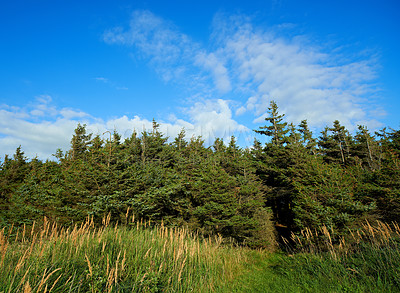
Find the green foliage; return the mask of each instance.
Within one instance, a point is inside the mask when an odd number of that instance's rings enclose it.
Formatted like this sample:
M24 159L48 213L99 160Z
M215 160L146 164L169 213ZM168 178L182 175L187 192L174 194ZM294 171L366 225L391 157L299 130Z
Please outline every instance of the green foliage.
M337 234L346 233L346 229L359 222L366 217L367 213L374 211L375 207L375 202L370 199L357 196L357 188L361 180L355 171L348 169L344 169L338 165L329 165L323 162L320 157L309 156L306 160L292 167L293 173L293 185L296 191L296 194L293 200L293 205L294 221L298 229L314 229L322 226L326 226Z
M348 165L353 163L352 155L354 151L354 141L352 137L344 126L342 126L338 120L335 120L331 128L326 127L321 133L320 139L318 143L320 150L323 155L324 160L328 163L335 163L344 165Z
M375 137L371 135L366 127L360 125L357 132L355 136L356 143L354 147L354 155L360 160L359 164L365 168L369 168L370 170L374 171L380 168L379 145L375 139Z
M173 228L185 227L211 238L218 234L226 243L231 238L237 243L274 252L278 240L291 234L304 237L300 230L316 231L322 227L331 234L329 244L333 247L351 229L358 229L365 219L378 219L388 222L396 222L400 217L400 162L399 131L384 129L372 136L366 127L360 126L354 137L337 121L322 131L319 139L314 139L305 119L297 126L285 122L275 102L271 102L266 120L269 124L255 131L270 138L263 146L257 139L251 149L241 149L233 136L227 144L218 137L210 147L206 146L202 137L196 137L186 140L184 130L171 142L160 132L158 123L153 120L153 130L134 133L123 141L115 130L106 139L86 133L86 126L78 124L71 142L71 149L64 152L59 148L54 155L57 161L41 161L36 158L29 161L19 146L12 158L6 156L0 166L0 226L5 227L30 225L34 222L43 223L44 216L66 227L82 223L91 215L96 224L101 223L106 215L111 215L114 222L127 222L126 210L133 211L136 218ZM399 247L383 247L380 252L367 244L348 256L327 260L319 255L310 255L279 259L280 264L261 261L260 266L267 265L271 270L265 275L282 283L278 286L270 283L265 288L278 291L339 290L362 291L366 288L397 290L399 281L395 278ZM82 256L44 267L53 256L50 248L46 259L34 264L36 277L62 267L73 279L60 278L60 282L73 282L71 286L60 290L104 291L109 271L105 275L104 268L111 264L99 256L100 245L91 241L87 255L92 267L90 272L87 259ZM131 272L121 280L115 290L128 290L133 283L144 292L162 291L170 285L169 272L159 269L168 264L146 262L146 273L140 269ZM109 257L115 261L115 252L112 247L129 248L120 242L107 242L113 252ZM336 285L327 275L346 280L343 286ZM247 284L243 292L256 292L261 289ZM174 280L176 291L191 289ZM53 282L62 273L55 273L48 279ZM373 269L385 270L385 274L374 274ZM133 237L127 229L123 237ZM361 260L368 260L372 265L364 265ZM315 240L317 244L327 240L323 238ZM391 265L385 266L379 259ZM295 284L291 286L284 278ZM73 247L63 243L63 247Z
M84 221L87 215L92 215L97 222L110 213L115 220L120 219L127 209L131 208L138 218L146 219L171 226L188 226L207 235L218 234L249 245L274 245L271 234L267 240L258 232L264 220L259 214L264 205L261 183L254 172L249 154L238 147L233 136L228 147L219 141L219 149L214 151L204 146L204 141L199 137L193 138L188 142L184 141L184 130L173 143L169 143L159 130L159 126L154 120L152 132L143 131L139 137L135 132L122 143L118 132L110 133L110 138L105 141L98 135L91 139L92 134L87 134L85 126L79 124L71 141L71 148L64 157L60 149L56 154L58 162L48 161L44 163L34 160L27 164L19 148L13 160L4 163L4 173L14 174L18 171L19 176L11 175L2 177L15 183L15 188L11 191L5 191L10 200L8 212L3 211L7 223L26 224L41 220L44 215L65 225ZM271 217L264 213L264 217L272 230Z
M211 147L206 146L202 137L186 138L183 129L175 139L169 140L159 129L159 124L154 120L152 129L139 134L135 132L123 141L117 131L103 133L107 138L87 133L85 125L78 124L71 141L71 149L64 152L59 148L55 153L56 162L33 159L29 162L19 146L12 158L6 156L0 167L0 219L3 226L28 224L45 216L66 225L83 222L88 214L98 222L106 215L110 213L114 219L121 219L128 208L132 209L138 217L173 226L187 226L208 235L218 234L248 245L269 247L274 245L275 225L278 229L278 236L286 236L293 231L325 225L342 233L348 227L357 226L363 218L397 221L400 216L400 202L399 131L383 129L374 136L370 134L367 128L360 126L354 138L337 120L323 130L318 140L313 137L305 119L297 127L284 121L284 114L280 114L276 103L272 100L268 111L267 124L254 132L269 137L264 145L256 139L252 149L243 149L238 146L234 136L226 143L218 137Z
M92 134L87 134L86 131L86 125L84 124L85 125L78 124L77 129L76 127L75 132L71 140L71 149L69 153L70 158L73 160L77 159L81 159L85 156L84 155L87 150L91 137Z
M271 143L276 146L280 146L287 142L286 134L290 131L287 128L288 123L283 121L284 114L279 115L278 111L278 107L275 101L270 101L270 107L268 107L268 111L269 117L265 118L265 119L270 125L263 126L258 129L260 130L255 130L256 133L264 135L271 137Z
M298 131L300 132L301 136L301 142L303 145L307 150L309 154L313 154L314 155L316 154L316 150L317 142L308 126L307 120L302 120L298 127Z

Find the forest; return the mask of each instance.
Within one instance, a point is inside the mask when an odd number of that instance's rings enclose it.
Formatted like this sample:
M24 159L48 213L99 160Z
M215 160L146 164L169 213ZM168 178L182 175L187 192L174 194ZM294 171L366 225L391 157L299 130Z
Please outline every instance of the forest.
M331 248L353 241L348 236L369 226L382 225L395 232L400 216L400 130L385 128L373 133L361 124L353 135L337 120L317 135L311 132L305 119L298 126L285 121L275 102L271 100L264 126L254 130L262 140L255 139L252 148L240 148L233 135L228 143L217 137L211 146L206 146L202 137L186 138L184 128L176 138L169 138L159 131L159 124L153 120L153 129L135 133L123 141L116 130L107 139L87 132L86 125L78 124L72 137L70 150L57 149L52 160L43 161L36 158L27 159L21 145L12 157L6 155L0 165L0 225L7 240L7 232L29 227L34 231L34 225L42 226L50 222L66 228L85 224L89 218L93 227L101 226L107 217L113 225L127 225L127 214L150 227L165 227L169 229L186 229L204 239L218 237L222 244L253 250L258 249L274 252L291 253L317 246L320 251L330 251L325 245L328 234ZM393 286L400 286L398 278Z

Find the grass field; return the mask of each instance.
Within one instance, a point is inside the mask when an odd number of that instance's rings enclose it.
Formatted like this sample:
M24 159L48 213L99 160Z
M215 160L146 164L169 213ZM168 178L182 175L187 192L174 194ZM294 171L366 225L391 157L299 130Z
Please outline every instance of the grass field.
M397 226L391 226L380 223L374 228L369 224L359 231L349 236L352 240L342 240L335 246L322 228L321 233L308 231L303 233L304 237L292 236L300 249L292 253L272 253L234 246L223 242L222 238L218 237L204 239L182 228L168 228L135 221L127 213L125 225L109 225L109 219L104 219L102 227L95 227L90 219L81 225L66 229L45 221L40 227L1 230L0 235L0 292L400 292L400 269L399 230ZM314 245L323 236L324 241Z

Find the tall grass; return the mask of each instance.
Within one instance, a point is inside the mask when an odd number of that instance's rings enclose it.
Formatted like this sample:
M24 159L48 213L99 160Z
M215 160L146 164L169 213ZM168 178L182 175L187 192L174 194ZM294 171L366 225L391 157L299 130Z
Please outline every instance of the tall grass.
M312 253L329 252L333 258L352 252L356 252L361 246L368 246L372 249L391 248L396 251L400 249L399 245L400 237L400 226L396 223L389 224L378 221L376 221L372 226L369 221L365 221L358 229L348 229L347 235L336 237L333 231L324 226L314 230L307 229L303 230L298 234L292 233L291 238L291 242L295 244L297 251ZM289 243L285 238L283 242Z
M21 228L13 233L12 229L0 231L0 292L191 292L206 292L221 291L241 270L241 266L247 255L243 249L235 249L221 246L222 237L203 239L183 228L168 228L161 226L150 227L150 223L136 222L127 212L125 225L110 225L110 218L104 218L102 227L95 227L91 218L81 225L68 228L59 227L56 223L45 221L42 227Z
M183 228L168 228L161 225L155 226L148 222L137 222L127 211L124 225L110 224L110 217L105 218L101 227L96 227L90 218L79 226L64 228L45 220L43 225L17 229L13 228L0 230L0 292L8 293L15 292L343 292L400 292L400 227L396 224L385 224L377 221L374 225L367 222L358 230L350 230L345 237L335 237L334 233L325 227L312 231L308 229L297 235L292 235L291 243L296 243L297 250L288 255L280 253L271 254L266 251L259 251L223 245L221 236L205 239Z
M400 228L396 223L388 224L377 221L372 225L367 220L358 230L349 230L347 235L339 237L334 237L333 233L323 226L318 230L312 231L308 229L297 235L293 234L291 240L296 244L297 250L292 255L280 257L278 262L273 267L274 271L289 280L291 284L296 284L298 291L313 291L336 292L340 291L359 292L400 292Z

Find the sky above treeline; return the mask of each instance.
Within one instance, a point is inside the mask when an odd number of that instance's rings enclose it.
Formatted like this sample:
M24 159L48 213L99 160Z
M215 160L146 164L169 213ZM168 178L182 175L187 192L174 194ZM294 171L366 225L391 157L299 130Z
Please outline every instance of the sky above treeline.
M68 150L71 137L78 123L87 124L88 131L97 134L116 130L125 137L151 129L152 119L157 120L164 135L174 138L184 128L188 138L201 135L207 144L212 144L216 136L228 141L231 135L236 136L241 147L251 147L255 134L253 130L264 125L268 106L271 100L276 101L287 122L297 124L305 118L318 137L319 130L337 120L354 132L359 124L366 125L372 131L387 127L400 128L400 36L400 0L297 1L293 0L204 1L133 1L17 0L2 2L0 9L0 156L14 153L19 144L27 156L48 159L59 148Z

